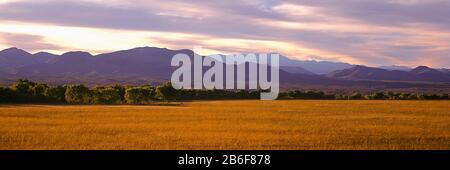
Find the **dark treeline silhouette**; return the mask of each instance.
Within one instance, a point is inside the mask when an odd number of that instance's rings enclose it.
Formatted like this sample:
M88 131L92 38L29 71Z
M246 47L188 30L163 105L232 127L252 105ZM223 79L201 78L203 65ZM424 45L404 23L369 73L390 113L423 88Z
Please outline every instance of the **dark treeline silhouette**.
M327 94L323 92L319 91L300 91L297 90L281 93L279 98L282 99L326 99L333 100L331 99L340 100L448 100L450 99L448 94L438 94L416 93L400 93L388 91L384 92L377 92L363 93L356 91L350 95L340 94Z
M10 87L0 87L0 103L43 103L66 104L150 104L154 102L186 101L195 100L214 100L237 99L259 99L261 91L257 90L198 90L175 90L169 82L156 87L148 85L140 86L126 86L118 85L103 87L99 87L89 88L84 85L68 85L51 87L45 84L41 84L26 80L18 80L15 84ZM345 100L449 100L449 94L402 93L388 92L381 92L365 93L355 92L351 95L335 94L329 94L319 91L306 91L295 90L280 93L279 99L290 99Z

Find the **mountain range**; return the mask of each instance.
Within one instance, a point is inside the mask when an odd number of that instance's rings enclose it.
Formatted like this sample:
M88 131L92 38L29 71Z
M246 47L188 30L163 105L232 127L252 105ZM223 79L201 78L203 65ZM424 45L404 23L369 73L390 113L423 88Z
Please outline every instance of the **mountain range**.
M9 85L13 83L18 79L25 79L52 84L82 83L92 85L125 84L135 85L152 83L159 83L170 80L171 74L175 68L170 66L172 56L179 53L183 53L193 57L195 52L188 50L173 50L165 48L149 47L139 47L131 49L96 55L80 51L69 52L59 55L43 52L32 54L17 48L10 48L0 51L0 84ZM436 69L424 66L411 69L400 66L392 66L379 68L324 61L304 61L292 59L285 56L280 56L280 83L283 88L345 89L375 90L380 89L400 89L405 90L410 89L424 91L450 91L450 71L446 69Z
M379 81L383 80L388 81L395 81L428 82L450 82L450 73L440 70L431 68L424 66L420 66L409 71L397 70L384 70L386 69L367 67L358 65L351 68L342 70L337 70L330 73L326 75L327 77L344 79L353 80L374 80Z

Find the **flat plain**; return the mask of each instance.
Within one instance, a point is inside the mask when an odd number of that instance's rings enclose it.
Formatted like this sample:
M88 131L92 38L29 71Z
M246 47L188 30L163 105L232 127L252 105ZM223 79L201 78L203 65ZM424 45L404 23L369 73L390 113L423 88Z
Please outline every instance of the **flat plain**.
M143 106L121 105L112 106L94 105L0 105L0 149L73 149L77 150L92 149L96 150L111 149L156 149L160 150L185 149L203 150L216 149L235 149L239 150L260 149L289 150L318 149L322 150L361 149L427 149L450 149L450 101L347 101L303 100L267 101L249 100L235 100L233 101L204 101L186 102L178 106Z

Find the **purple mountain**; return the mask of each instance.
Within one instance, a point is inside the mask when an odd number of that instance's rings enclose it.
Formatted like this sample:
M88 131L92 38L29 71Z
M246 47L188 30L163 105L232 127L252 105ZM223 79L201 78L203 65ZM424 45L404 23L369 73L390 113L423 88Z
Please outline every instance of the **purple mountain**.
M160 83L170 80L171 74L175 68L170 66L172 56L179 53L183 53L193 57L194 53L190 50L172 50L164 48L145 47L131 49L96 55L85 52L69 52L59 55L41 52L33 55L17 48L12 48L0 51L0 83L7 85L11 84L18 79L25 79L52 84L82 83L94 86L99 85L121 84L140 85L153 82ZM290 59L286 57L280 57L280 82L283 88L297 88L366 89L370 90L379 89L417 88L450 90L450 81L449 74L444 70L438 70L426 67L419 67L410 71L392 71L362 66L354 66L343 63L300 61ZM324 76L316 73L323 73L332 72ZM305 70L302 65L311 68ZM341 69L336 72L331 69Z
M16 48L9 48L4 50L0 51L0 68L7 68L5 67L11 68L29 65L31 64L42 63L48 61L49 58L45 57L43 57L40 55L35 56L23 50Z
M425 66L420 66L410 71L392 70L388 70L377 68L362 66L355 66L355 67L347 69L342 70L338 70L326 75L328 77L332 78L336 78L350 80L371 80L382 81L380 80L389 81L404 81L421 82L419 81L428 82L450 82L450 76L444 72L439 70L430 68Z
M284 56L280 56L280 66L292 68L293 67L298 67L308 71L309 72L316 74L327 74L332 72L336 70L340 70L349 68L353 67L353 65L346 63L340 63L325 61L305 61L290 59L289 58Z

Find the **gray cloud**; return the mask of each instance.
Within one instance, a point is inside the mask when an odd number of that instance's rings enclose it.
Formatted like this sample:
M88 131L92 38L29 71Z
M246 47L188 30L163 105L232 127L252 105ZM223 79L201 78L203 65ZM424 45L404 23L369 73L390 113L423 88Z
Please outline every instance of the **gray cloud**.
M323 12L331 16L337 16L360 20L360 21L373 24L393 26L400 26L408 24L423 23L429 24L442 27L448 30L450 26L450 1L446 0L434 0L426 1L416 0L418 1L410 0L344 0L346 1L338 0L296 0L291 2L296 4L312 6L324 8Z
M132 30L150 30L197 33L215 35L242 37L249 31L261 30L257 32L268 31L255 24L235 15L236 11L241 11L241 14L269 17L269 15L265 15L261 10L252 8L248 6L238 6L238 4L219 2L223 13L229 13L226 17L212 18L197 16L199 18L189 18L167 15L160 15L157 6L150 8L115 8L92 3L83 3L75 1L56 1L49 3L44 3L35 1L31 2L25 1L12 3L0 6L0 19L7 20L48 23L71 26L79 26L103 28L129 29ZM219 10L217 6L213 6L208 3L201 6L211 5L211 10Z

